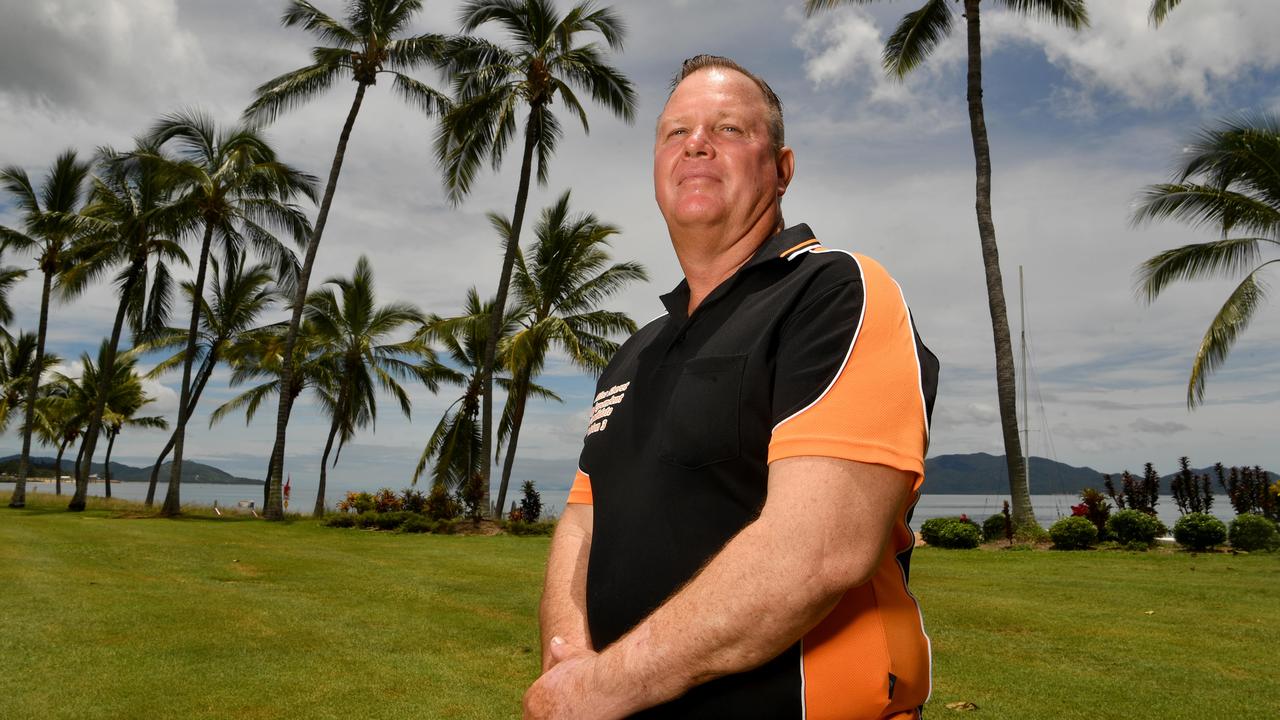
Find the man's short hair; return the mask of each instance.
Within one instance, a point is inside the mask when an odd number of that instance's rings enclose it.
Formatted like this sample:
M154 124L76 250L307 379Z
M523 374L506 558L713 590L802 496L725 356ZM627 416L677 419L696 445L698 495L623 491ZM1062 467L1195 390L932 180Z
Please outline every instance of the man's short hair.
M771 141L775 151L781 149L785 142L782 102L769 85L760 77L746 69L730 58L707 54L699 54L684 61L680 69L673 78L668 100L680 82L695 72L710 68L719 68L735 71L751 79L762 92L769 112L767 123Z

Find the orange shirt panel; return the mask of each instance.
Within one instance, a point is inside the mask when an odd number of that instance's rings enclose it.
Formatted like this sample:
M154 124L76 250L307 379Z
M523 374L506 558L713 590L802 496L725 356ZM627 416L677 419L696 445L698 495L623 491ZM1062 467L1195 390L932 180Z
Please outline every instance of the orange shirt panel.
M566 504L573 503L593 505L593 498L589 476L580 469L576 473L573 483L570 490Z

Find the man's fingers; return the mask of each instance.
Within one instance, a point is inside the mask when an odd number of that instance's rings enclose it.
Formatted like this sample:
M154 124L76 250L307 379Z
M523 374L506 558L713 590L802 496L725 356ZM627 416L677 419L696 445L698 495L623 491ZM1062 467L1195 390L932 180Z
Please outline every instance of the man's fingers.
M550 652L553 664L558 663L564 660L580 655L587 654L590 652L585 648L569 644L559 637L553 637L550 644Z

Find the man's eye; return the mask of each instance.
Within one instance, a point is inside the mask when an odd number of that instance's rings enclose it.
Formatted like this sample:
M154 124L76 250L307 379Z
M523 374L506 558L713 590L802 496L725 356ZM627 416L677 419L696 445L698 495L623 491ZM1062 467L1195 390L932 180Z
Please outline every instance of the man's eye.
M722 132L737 133L741 132L740 128L734 126L728 125L721 128Z

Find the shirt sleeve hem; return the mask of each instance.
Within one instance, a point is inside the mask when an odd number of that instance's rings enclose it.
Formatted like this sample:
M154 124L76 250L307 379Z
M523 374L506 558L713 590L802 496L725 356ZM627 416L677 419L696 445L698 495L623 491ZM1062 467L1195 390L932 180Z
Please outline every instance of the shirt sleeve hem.
M790 438L771 440L768 450L768 463L791 457L810 456L829 457L886 466L921 476L925 473L923 461L918 455L905 454L894 448L872 443L854 441L836 438Z

